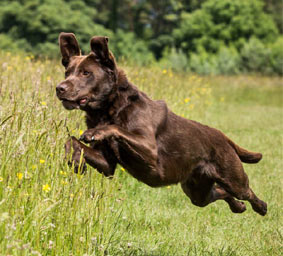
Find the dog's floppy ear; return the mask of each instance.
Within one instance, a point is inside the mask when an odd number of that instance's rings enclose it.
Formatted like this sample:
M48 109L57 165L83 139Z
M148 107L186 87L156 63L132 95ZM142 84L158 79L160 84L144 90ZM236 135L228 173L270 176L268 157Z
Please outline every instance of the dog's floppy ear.
M90 43L91 49L92 51L95 55L98 61L103 65L113 70L115 69L115 60L113 54L109 51L108 44L108 37L100 36L95 36L91 39Z
M73 56L79 56L80 54L80 50L79 45L75 36L73 33L66 33L62 32L59 36L59 42L62 58L62 62L63 66L67 67L70 61L70 58Z

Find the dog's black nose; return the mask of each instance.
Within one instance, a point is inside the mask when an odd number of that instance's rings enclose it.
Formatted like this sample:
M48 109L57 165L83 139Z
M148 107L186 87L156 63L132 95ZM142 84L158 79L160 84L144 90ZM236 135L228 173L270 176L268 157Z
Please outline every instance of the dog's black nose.
M56 90L57 94L61 94L65 92L67 89L67 84L66 83L62 83L58 85L57 84Z

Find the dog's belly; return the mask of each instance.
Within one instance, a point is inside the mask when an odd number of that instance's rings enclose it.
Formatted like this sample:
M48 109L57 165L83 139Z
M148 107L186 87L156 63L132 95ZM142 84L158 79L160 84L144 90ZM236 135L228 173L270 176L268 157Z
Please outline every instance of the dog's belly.
M158 162L157 165L150 165L137 157L132 155L130 157L124 149L120 149L119 154L119 161L122 166L126 169L129 174L138 180L152 187L158 187L165 186L173 184L176 184L185 179L189 176L190 170L189 166L182 165L184 159L178 161L174 158L166 163Z
M172 179L173 178L168 179L168 177L160 173L156 170L149 170L151 169L145 170L144 168L142 169L138 169L136 166L134 169L130 168L127 168L128 173L138 180L152 187L158 187L165 186L173 184L176 184L180 181L176 178Z

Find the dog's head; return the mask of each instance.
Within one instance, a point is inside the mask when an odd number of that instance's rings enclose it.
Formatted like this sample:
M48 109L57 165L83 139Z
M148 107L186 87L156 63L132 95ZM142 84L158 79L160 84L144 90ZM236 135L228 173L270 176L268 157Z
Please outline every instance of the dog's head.
M62 101L63 106L67 109L80 109L84 110L93 109L98 109L104 106L113 90L117 79L117 69L114 57L108 48L108 38L97 36L92 38L90 42L91 50L90 54L86 55L82 55L78 43L74 34L70 33L61 33L59 36L59 42L62 58L62 63L65 68L65 80L60 83L56 88L57 97Z

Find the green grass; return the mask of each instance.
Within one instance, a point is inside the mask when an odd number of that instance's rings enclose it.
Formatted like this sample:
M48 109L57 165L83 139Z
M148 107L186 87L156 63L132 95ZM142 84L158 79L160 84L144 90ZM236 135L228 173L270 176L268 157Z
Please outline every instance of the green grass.
M178 74L156 68L140 68L124 65L128 78L155 99L165 99L172 110L180 115L196 120L221 130L241 146L250 150L262 152L264 157L260 164L244 166L249 176L251 187L260 198L268 203L268 213L264 218L253 212L249 204L245 213L239 215L231 213L225 202L219 201L204 208L199 208L192 205L178 185L161 188L151 188L137 181L118 166L115 176L112 180L104 178L91 167L85 176L76 176L63 160L65 142L67 138L67 127L73 135L78 136L85 128L82 111L66 111L55 96L55 85L63 79L63 68L57 62L47 61L36 61L24 56L10 56L8 52L0 55L0 255L169 255L280 255L282 251L282 219L280 215L282 207L282 132L283 128L282 103L282 80L278 78L253 77L249 76L229 77L199 77L188 74Z

